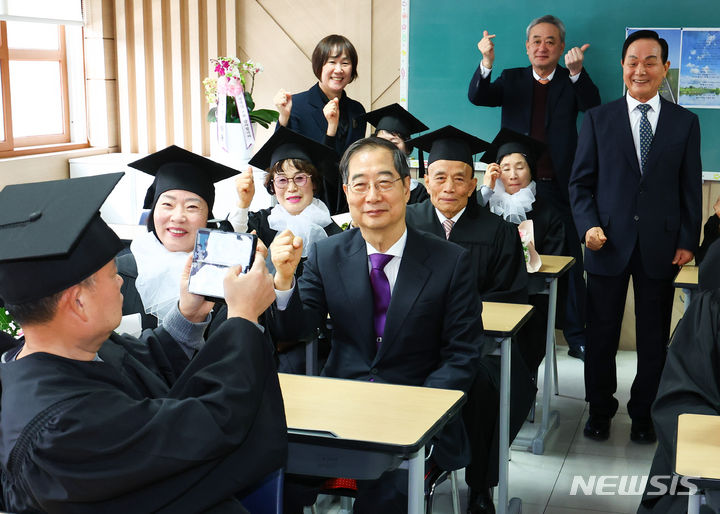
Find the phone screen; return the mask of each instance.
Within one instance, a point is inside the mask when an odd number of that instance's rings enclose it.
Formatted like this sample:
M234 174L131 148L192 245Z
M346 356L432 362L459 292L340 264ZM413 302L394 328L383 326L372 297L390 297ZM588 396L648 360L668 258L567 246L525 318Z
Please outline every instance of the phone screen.
M257 242L257 236L245 233L228 232L202 228L197 231L196 240L193 252L193 257L188 289L192 293L208 297L224 299L223 281L229 267L240 265L244 274L248 271L254 260Z

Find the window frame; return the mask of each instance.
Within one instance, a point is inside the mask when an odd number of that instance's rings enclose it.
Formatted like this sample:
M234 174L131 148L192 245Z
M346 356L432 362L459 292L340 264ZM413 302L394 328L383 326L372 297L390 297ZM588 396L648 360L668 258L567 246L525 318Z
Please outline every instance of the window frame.
M7 26L5 21L0 21L0 88L2 92L2 100L4 131L5 139L0 141L0 158L44 153L89 147L89 142L77 143L71 143L71 120L69 100L68 62L65 25L55 25L58 29L58 46L57 50L37 49L10 49L7 40ZM33 61L59 62L60 68L60 81L63 122L63 133L14 137L12 127L12 101L10 89L10 78L9 69L10 61Z

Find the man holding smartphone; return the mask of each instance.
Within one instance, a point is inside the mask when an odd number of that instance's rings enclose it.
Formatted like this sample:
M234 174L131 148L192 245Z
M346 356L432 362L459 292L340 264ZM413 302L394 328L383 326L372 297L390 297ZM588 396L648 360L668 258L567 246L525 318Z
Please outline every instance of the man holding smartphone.
M179 300L161 328L145 332L142 340L113 333L120 321L123 298L114 258L123 244L99 216L98 209L123 174L115 174L6 187L0 194L0 301L25 331L19 345L3 354L0 364L2 382L0 466L1 509L16 512L198 512L202 511L245 512L235 496L285 464L287 453L286 424L272 347L256 321L276 297L263 260L258 258L247 275L232 267L224 282L229 317L206 342L202 338L212 304L186 291L191 262L188 257L181 281Z

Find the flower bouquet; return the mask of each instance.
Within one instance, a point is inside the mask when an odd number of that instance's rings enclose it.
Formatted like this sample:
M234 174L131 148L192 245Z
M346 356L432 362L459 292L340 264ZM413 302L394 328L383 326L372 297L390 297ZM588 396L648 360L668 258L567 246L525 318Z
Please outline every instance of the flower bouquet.
M523 249L527 271L529 273L534 273L538 271L542 265L541 259L535 248L534 239L534 226L532 220L525 220L518 225L518 229Z
M215 64L215 72L219 74L217 78L208 77L203 80L204 89L207 102L212 106L207 115L207 120L211 122L217 122L218 111L225 111L225 122L230 123L241 123L244 113L238 109L238 105L243 103L251 122L259 124L265 128L278 119L278 112L270 109L255 109L255 105L252 95L254 89L255 75L263 70L262 65L251 60L244 62L235 57L219 57L215 59L211 59L211 63ZM219 97L225 97L225 105L219 107L218 103ZM248 80L250 84L249 90L247 86Z

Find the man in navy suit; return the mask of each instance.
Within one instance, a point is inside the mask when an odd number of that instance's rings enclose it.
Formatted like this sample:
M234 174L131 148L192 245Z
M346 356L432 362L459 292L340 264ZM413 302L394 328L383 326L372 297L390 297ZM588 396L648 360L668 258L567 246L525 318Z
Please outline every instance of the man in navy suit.
M658 89L669 68L667 43L653 31L643 30L630 35L623 46L622 55L623 78L628 91L625 97L588 111L584 119L570 182L570 199L579 235L586 243L585 263L588 283L588 316L585 370L586 399L590 404L590 416L583 433L591 439L602 440L609 438L610 421L617 409L615 360L629 277L633 277L638 365L627 410L632 420L631 441L652 443L656 440L650 417L650 408L656 394L666 355L673 297L673 278L679 267L691 260L698 245L701 221L701 173L699 121L696 115L659 97Z
M580 242L576 236L568 199L568 182L577 141L577 114L600 104L600 94L583 66L584 53L590 44L570 49L565 56L566 69L558 64L565 47L565 27L561 20L549 14L531 21L526 32L526 48L531 67L505 69L494 82L490 81L495 56L493 39L496 35L485 32L477 47L482 54L482 60L471 80L467 96L474 105L495 107L502 106L501 126L545 142L549 150L537 160L536 180L538 196L552 204L561 213L565 224L566 246L578 263L570 271L564 335L570 347L570 356L584 358L584 313L585 285L582 273L582 256Z
M322 374L341 378L468 391L476 373L483 350L481 342L481 305L476 291L468 252L459 246L405 226L405 213L410 191L410 177L405 154L389 141L371 136L349 146L340 165L351 215L358 229L352 229L315 244L304 264L303 274L295 285L293 276L301 255L301 240L288 231L279 234L270 247L276 271L277 304L272 313L270 327L273 334L281 340L297 339L309 334L330 315L333 326L331 351ZM407 509L407 471L386 472L379 480L359 483L355 512L401 512ZM444 429L436 442L433 457L439 467L447 471L468 465L469 449L462 421L457 419ZM385 259L379 272L377 258Z

